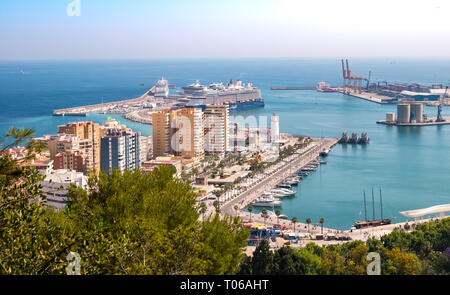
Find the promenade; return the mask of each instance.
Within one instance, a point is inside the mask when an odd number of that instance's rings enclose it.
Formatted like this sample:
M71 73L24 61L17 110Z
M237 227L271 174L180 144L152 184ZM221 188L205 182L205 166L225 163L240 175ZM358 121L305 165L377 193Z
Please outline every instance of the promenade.
M323 138L321 139L317 139L305 148L297 150L296 153L283 160L283 164L278 168L273 171L263 173L262 175L258 175L248 188L239 193L231 199L221 204L221 210L222 214L232 215L236 215L235 204L241 210L247 206L258 197L268 190L280 183L285 179L318 157L321 152L326 149L331 149L339 140L335 138Z

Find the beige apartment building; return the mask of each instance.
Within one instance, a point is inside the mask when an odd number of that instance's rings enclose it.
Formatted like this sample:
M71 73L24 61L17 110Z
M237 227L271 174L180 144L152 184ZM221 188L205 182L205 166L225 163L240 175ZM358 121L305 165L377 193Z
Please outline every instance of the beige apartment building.
M203 112L197 108L183 108L185 109L173 110L168 110L157 112L152 114L153 136L153 158L168 155L174 155L186 158L198 157L203 155Z
M101 135L100 125L91 121L85 121L83 122L74 122L64 125L58 127L58 133L63 134L69 134L75 136L79 139L80 143L80 149L86 156L86 161L85 165L87 170L91 170L95 169L98 173L100 171L101 155L100 156L101 148L100 146L102 133Z

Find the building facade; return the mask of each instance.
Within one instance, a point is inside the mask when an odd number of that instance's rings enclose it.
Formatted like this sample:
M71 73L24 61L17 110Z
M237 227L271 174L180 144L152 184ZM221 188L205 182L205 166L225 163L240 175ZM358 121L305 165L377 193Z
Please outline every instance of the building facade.
M85 162L85 155L82 153L78 151L67 151L59 153L55 156L53 166L55 170L64 169L71 170L84 173L86 171Z
M201 109L197 108L183 108L185 109L161 111L153 114L153 158L161 156L172 155L179 156L186 158L199 157L203 155L203 113Z
M128 128L106 128L105 132L106 134L101 139L101 169L107 173L111 173L113 169L118 169L119 171L139 169L141 164L140 149L140 133L134 132Z
M77 137L85 146L80 146L80 149L83 150L86 155L86 161L85 165L87 170L91 170L95 169L97 172L100 171L101 166L100 161L101 156L100 145L101 134L100 125L91 121L85 121L83 122L74 122L64 125L58 127L58 133L65 134L69 134ZM87 142L90 141L90 144Z
M212 105L206 107L204 111L204 146L205 154L209 155L214 154L222 156L225 156L226 152L229 151L229 114L227 105Z

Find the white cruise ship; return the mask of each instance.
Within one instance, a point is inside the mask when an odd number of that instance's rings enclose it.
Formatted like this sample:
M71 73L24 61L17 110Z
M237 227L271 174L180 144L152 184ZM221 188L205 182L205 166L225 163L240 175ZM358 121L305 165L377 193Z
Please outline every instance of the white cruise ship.
M155 88L155 92L154 96L157 97L164 97L164 98L168 97L169 91L169 85L168 81L163 78L162 78L156 83Z

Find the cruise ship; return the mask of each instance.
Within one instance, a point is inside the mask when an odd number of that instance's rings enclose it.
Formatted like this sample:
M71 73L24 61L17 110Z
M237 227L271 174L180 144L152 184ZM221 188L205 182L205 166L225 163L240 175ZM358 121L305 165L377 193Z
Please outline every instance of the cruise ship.
M183 87L181 94L186 96L189 100L187 107L203 107L207 105L228 105L230 110L241 110L255 108L264 106L264 102L259 89L255 87L250 83L246 84L239 80L234 83L231 79L226 86L221 83L213 83L207 86L202 85L197 81L190 85Z
M163 77L156 83L154 93L155 98L156 97L164 97L164 98L168 97L169 91L169 84L167 80L166 81Z

